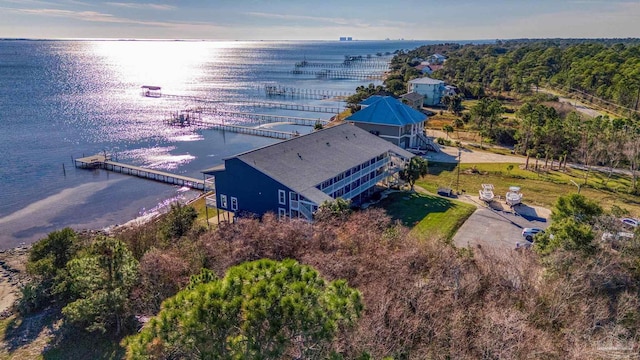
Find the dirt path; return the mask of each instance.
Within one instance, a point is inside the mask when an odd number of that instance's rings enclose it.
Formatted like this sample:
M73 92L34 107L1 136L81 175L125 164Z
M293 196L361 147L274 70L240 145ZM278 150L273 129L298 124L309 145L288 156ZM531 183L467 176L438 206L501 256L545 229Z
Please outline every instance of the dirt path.
M542 88L538 88L538 91L541 92L553 95L558 96L558 101L561 103L565 103L570 105L576 109L579 112L590 117L596 117L604 114L599 111L593 109L586 104L577 100L564 97L559 93L549 89Z
M504 155L498 154L466 148L462 148L460 159L461 163L525 163L526 159L527 158L513 155ZM457 163L458 161L458 148L454 146L440 146L442 151L437 153L429 152L426 156L428 160L440 162ZM446 138L446 134L444 132L437 130L429 129L427 134L431 137L439 137ZM461 144L471 144L471 142L462 141Z

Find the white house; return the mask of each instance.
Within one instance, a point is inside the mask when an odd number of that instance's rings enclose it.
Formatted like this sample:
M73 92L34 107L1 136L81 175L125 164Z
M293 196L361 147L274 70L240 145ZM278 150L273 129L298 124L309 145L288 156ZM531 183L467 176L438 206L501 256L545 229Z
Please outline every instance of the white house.
M442 64L447 59L444 55L437 53L435 53L427 58L427 60L429 63L430 64Z
M444 81L430 78L428 77L422 77L424 78L413 79L408 82L408 92L416 92L424 96L423 106L434 106L440 103L442 98L445 94L445 85Z

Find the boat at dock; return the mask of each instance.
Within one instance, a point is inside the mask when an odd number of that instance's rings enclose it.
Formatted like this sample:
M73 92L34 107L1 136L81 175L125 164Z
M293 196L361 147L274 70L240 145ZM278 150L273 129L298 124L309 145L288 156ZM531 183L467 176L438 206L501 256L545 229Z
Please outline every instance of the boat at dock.
M516 186L511 186L506 194L505 201L506 199L506 204L512 207L521 204L522 199L523 195L520 191L520 187Z
M494 186L491 184L482 184L482 188L479 192L479 196L480 200L487 202L489 202L493 201L495 195L494 194L493 189L494 191Z

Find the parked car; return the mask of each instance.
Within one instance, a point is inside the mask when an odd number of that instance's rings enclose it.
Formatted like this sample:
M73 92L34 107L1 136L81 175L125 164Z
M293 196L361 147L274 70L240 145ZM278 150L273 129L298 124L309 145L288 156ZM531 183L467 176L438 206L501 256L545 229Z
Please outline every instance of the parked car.
M602 240L605 241L614 241L627 240L631 240L634 238L634 234L629 232L619 232L615 233L605 232L602 236Z
M627 225L634 228L637 228L639 223L639 220L630 218L622 218L621 221L624 225Z
M522 232L522 235L527 241L532 242L533 242L534 236L539 233L544 233L544 230L539 228L524 228Z

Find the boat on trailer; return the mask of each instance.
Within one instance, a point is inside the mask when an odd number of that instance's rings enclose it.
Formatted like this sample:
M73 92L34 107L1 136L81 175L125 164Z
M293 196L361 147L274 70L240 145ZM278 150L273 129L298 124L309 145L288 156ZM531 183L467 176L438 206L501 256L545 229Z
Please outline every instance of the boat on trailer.
M493 201L494 197L494 186L491 184L482 184L482 190L479 190L479 196L480 200L487 202L489 202Z
M520 191L520 187L516 186L511 186L506 194L505 201L506 199L506 204L512 207L521 204L522 199L523 195Z

